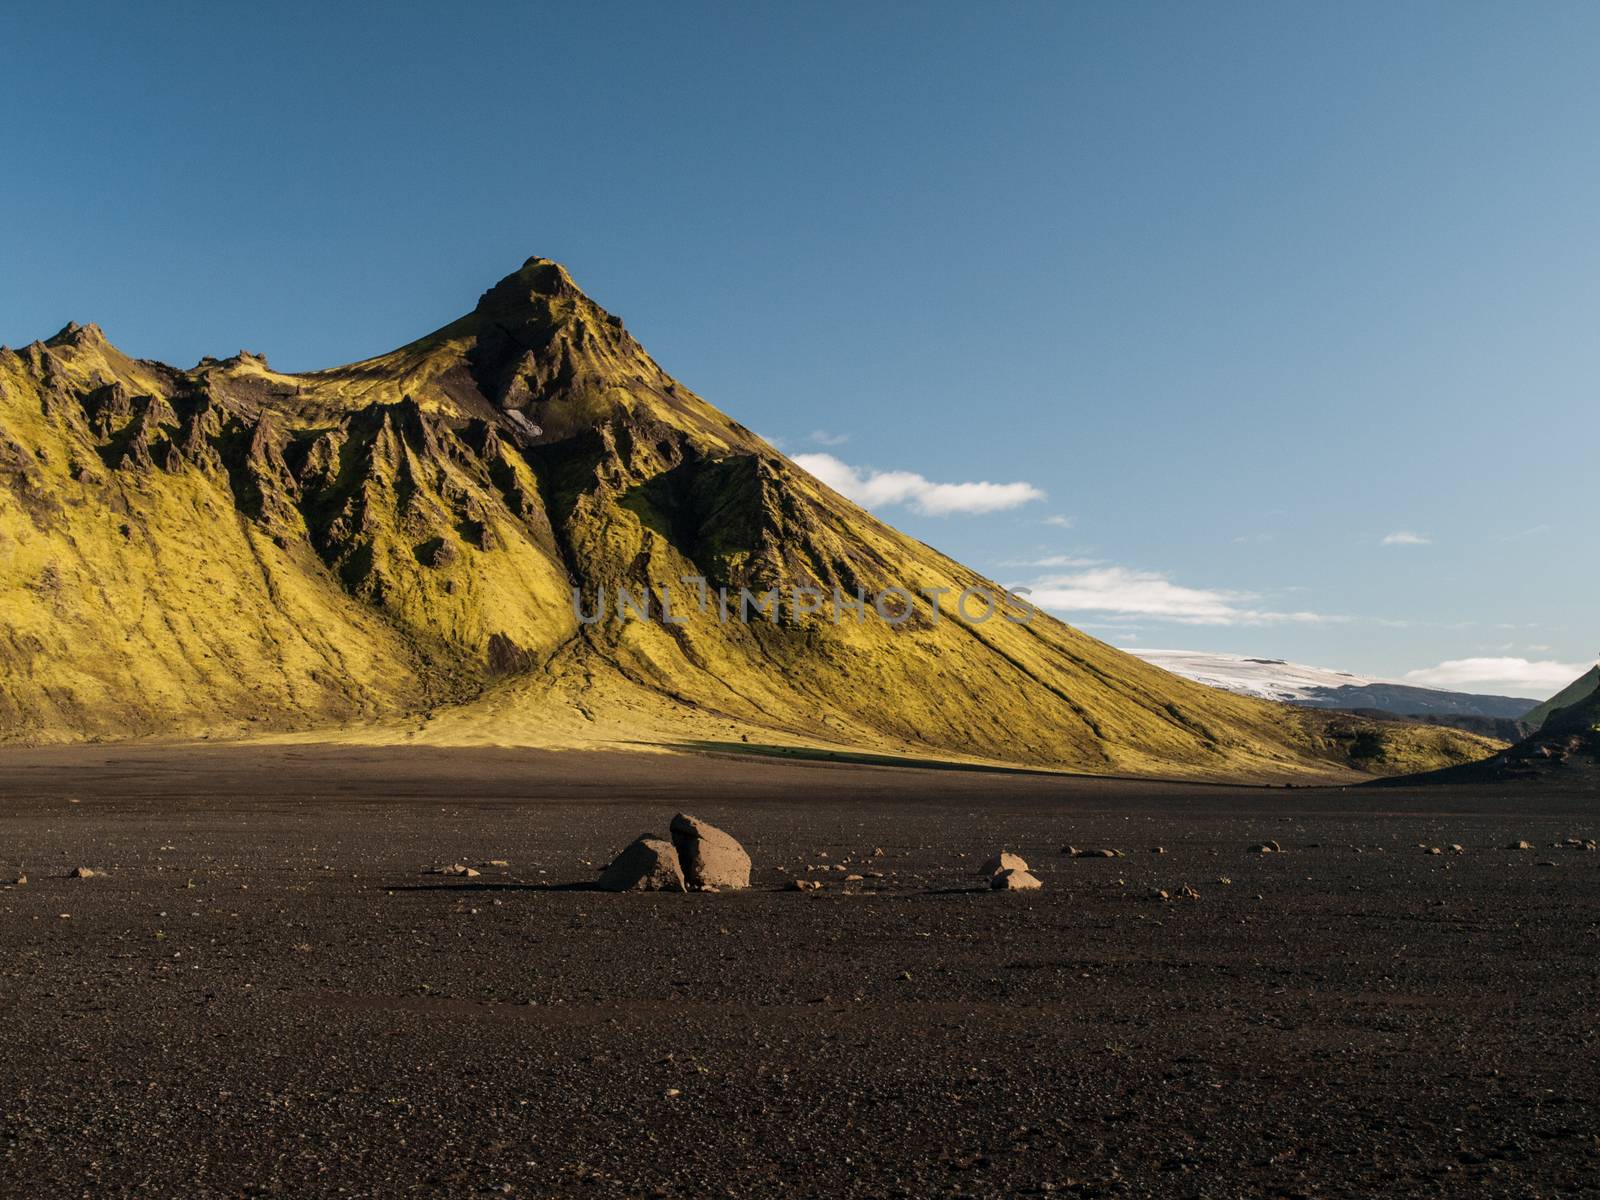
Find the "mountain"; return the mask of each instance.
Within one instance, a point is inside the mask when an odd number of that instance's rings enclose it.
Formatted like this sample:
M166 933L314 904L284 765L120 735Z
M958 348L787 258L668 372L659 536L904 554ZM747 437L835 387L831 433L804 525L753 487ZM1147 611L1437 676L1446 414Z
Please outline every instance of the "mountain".
M1600 787L1600 690L1589 689L1571 703L1551 710L1537 730L1512 746L1481 761L1444 768L1412 776L1385 779L1380 782L1399 784L1500 784L1529 781L1581 787L1589 791Z
M563 746L680 743L807 745L1002 761L1097 772L1275 779L1423 769L1488 754L1494 744L1464 734L1310 713L1199 687L1086 636L1007 597L1002 620L954 620L918 594L900 624L779 612L742 622L684 602L685 576L701 576L709 593L802 585L857 591L993 588L989 581L859 509L667 375L613 316L591 301L559 264L536 257L488 291L469 314L394 352L332 370L287 375L246 351L184 370L126 356L89 324L0 356L0 738L17 741L291 733L356 740ZM619 590L675 589L675 619L579 621Z
M1522 720L1535 730L1542 728L1551 715L1558 709L1570 706L1600 690L1600 665L1596 665L1548 700L1537 705L1523 715Z
M1273 659L1194 651L1134 649L1131 653L1184 677L1228 691L1317 708L1375 711L1407 717L1440 719L1458 717L1522 720L1529 704L1528 699L1447 691Z

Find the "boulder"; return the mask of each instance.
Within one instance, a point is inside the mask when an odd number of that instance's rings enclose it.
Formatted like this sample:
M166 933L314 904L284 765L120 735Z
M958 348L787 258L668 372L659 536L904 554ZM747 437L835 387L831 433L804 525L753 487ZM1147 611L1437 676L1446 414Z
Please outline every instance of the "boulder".
M990 888L996 890L1037 890L1042 888L1042 882L1026 870L1008 868L998 872L990 880Z
M1020 856L1003 851L996 856L989 859L980 869L979 873L988 876L993 876L1003 871L1012 870L1024 872L1028 871L1028 864Z
M684 879L690 887L745 888L750 884L751 861L749 855L735 839L715 826L683 813L676 814L670 824L671 839L681 865Z
M678 855L672 843L649 835L641 835L618 855L602 872L597 882L600 888L611 891L652 890L683 892L687 890Z

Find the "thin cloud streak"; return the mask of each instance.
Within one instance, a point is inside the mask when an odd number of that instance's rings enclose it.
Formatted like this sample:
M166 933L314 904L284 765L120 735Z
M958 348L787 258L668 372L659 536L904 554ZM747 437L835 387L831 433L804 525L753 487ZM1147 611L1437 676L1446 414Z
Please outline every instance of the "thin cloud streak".
M904 505L923 515L984 514L1010 509L1046 498L1042 490L1027 482L995 483L986 481L947 483L937 482L911 471L881 471L854 467L827 453L796 454L793 461L825 484L867 509Z
M1542 699L1555 694L1588 670L1593 664L1530 659L1513 656L1477 657L1443 661L1435 666L1406 672L1405 679L1410 682L1451 690L1499 692Z
M1187 586L1174 582L1163 573L1110 565L1082 570L1074 573L1045 576L1033 582L1027 600L1040 608L1063 613L1093 612L1103 619L1152 618L1178 624L1197 625L1321 624L1342 622L1348 619L1309 611L1281 612L1254 607L1258 594Z

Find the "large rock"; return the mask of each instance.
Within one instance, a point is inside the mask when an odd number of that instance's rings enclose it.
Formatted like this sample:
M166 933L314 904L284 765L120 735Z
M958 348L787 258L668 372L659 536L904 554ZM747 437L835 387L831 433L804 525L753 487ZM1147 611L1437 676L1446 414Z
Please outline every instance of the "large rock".
M612 891L640 890L687 891L684 876L675 847L666 840L642 834L618 855L603 871L597 882L600 888Z
M745 888L750 884L751 861L749 855L734 838L716 827L686 814L678 813L670 822L670 833L680 861L685 879L690 887Z
M996 856L989 859L980 869L979 873L988 876L993 876L1003 871L1009 870L1028 871L1028 865L1021 856L1003 851Z
M1008 868L1000 871L990 880L990 888L994 890L1039 890L1042 886L1042 882L1026 870Z

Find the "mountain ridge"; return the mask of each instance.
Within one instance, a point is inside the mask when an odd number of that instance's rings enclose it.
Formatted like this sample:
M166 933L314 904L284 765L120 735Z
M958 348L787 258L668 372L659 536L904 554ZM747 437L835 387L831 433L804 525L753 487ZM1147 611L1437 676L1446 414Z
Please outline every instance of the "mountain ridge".
M1526 698L1447 690L1274 659L1209 652L1135 648L1128 652L1192 680L1244 694L1314 707L1352 710L1371 709L1409 717L1469 717L1508 720L1522 719L1532 701Z
M206 359L187 371L126 356L90 324L0 355L0 589L0 738L16 741L325 730L325 736L547 744L664 742L697 737L791 741L1115 773L1272 779L1423 769L1487 754L1495 744L1465 735L1308 714L1203 689L1127 656L1047 616L980 624L941 618L921 589L993 588L1006 617L1026 616L1016 597L841 497L672 378L557 263L536 257L483 293L472 312L390 353L306 374L279 373L254 353ZM677 588L689 576L716 588L909 589L914 599L903 627L778 615L744 624L689 610L684 621L579 622L577 610L621 589Z
M1576 704L1600 689L1600 664L1597 664L1554 695L1531 708L1522 719L1537 730L1541 728L1557 710Z

